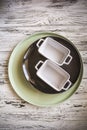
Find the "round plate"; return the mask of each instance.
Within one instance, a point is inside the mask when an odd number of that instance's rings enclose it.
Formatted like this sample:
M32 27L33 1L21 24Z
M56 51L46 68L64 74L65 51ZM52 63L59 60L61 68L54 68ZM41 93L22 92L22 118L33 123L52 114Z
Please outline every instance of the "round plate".
M29 79L28 81L36 88L45 93L52 94L59 93L63 92L62 93L66 90L61 89L63 90L57 91L55 90L51 87L38 77L36 73L37 73L37 70L35 68L36 64L40 61L42 60L44 63L47 59L48 61L48 59L39 53L38 50L37 43L40 39L36 41L30 45L26 52L24 56L23 65L24 66L25 66ZM66 47L70 50L70 54L72 57L72 58L71 62L67 65L65 64L61 65L61 69L62 67L70 76L70 80L72 83L72 84L69 89L71 88L76 81L79 75L81 67L79 54L78 53L75 47L71 44L69 43L71 42L67 41L64 39L57 37L49 36L58 42L62 45ZM24 74L26 78L27 80L28 78L26 77L26 73L25 71L23 66L23 68ZM46 39L46 37L43 38ZM73 73L74 72L76 73Z
M44 37L51 36L59 37L63 39L64 39L69 42L73 45L69 40L59 35L52 33L40 33L32 35L17 45L11 55L9 62L8 69L9 79L11 83L13 88L18 95L23 99L28 102L35 105L42 106L49 106L60 103L61 102L67 99L68 98L75 92L79 85L81 81L82 77L83 70L83 66L82 61L80 56L80 59L81 67L79 75L76 81L71 88L67 91L62 93L54 94L47 94L40 91L27 82L27 81L23 73L22 67L23 57L26 51L31 44L37 40ZM78 50L76 49L78 53L79 54Z

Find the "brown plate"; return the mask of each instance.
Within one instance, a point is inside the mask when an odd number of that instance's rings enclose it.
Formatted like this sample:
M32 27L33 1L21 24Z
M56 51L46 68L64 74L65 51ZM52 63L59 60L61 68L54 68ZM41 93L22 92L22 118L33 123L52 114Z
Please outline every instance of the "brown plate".
M65 91L66 90L57 91L52 88L42 80L36 75L36 71L35 66L38 62L40 60L44 61L48 59L46 58L39 53L38 50L38 46L37 48L36 44L39 40L38 38L38 40L31 44L27 50L24 56L23 63L25 64L26 70L28 73L29 78L29 82L37 89L45 93L52 94L60 93ZM53 36L49 36L52 38L57 41L61 44L69 49L71 53L70 53L73 58L72 59L72 60L69 65L64 64L64 65L61 66L62 68L70 74L70 80L72 83L71 87L69 88L71 88L76 81L79 75L81 66L80 59L79 55L75 47L70 42L63 38ZM47 37L42 38L44 39Z

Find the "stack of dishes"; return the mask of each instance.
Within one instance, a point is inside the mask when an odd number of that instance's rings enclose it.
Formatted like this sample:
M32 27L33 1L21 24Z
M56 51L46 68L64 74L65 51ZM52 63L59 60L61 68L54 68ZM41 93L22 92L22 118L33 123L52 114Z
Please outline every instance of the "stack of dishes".
M20 97L26 101L32 104L40 106L49 106L60 103L70 97L76 90L78 88L82 78L83 68L82 60L80 55L78 51L74 45L67 39L57 34L51 33L40 33L32 35L17 45L13 51L10 58L9 63L8 69L9 79L11 83L13 88Z

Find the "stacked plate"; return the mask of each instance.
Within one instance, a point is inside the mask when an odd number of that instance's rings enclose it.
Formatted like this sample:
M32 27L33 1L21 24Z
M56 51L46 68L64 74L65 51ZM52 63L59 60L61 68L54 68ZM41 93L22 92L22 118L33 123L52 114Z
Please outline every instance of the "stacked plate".
M70 97L76 90L81 82L83 70L83 66L80 54L73 44L67 39L59 35L52 33L39 33L30 36L22 42L17 45L11 55L8 68L9 79L14 89L19 96L26 101L32 104L40 106L48 106L60 103Z

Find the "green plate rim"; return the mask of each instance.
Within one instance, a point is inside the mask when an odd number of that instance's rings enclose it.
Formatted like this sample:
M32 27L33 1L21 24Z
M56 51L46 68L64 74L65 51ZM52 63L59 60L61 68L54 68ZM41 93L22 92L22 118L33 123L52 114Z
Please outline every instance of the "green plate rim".
M83 65L81 57L79 52L72 42L66 38L62 36L55 33L49 32L39 32L41 33L36 33L32 35L27 37L26 39L22 41L16 46L12 52L12 53L9 59L8 68L8 74L10 82L12 86L15 91L19 96L20 97L29 103L34 104L32 105L43 106L51 106L59 103L64 101L70 97L77 89L79 86L82 79L83 71ZM39 39L40 38L44 37L47 36L55 36L63 39L67 41L74 46L78 53L79 54L81 66L80 73L78 77L78 78L73 86L74 87L72 87L67 91L62 93L56 94L46 94L37 90L31 85L29 85L31 88L33 92L37 92L37 97L39 92L39 94L42 94L40 95L44 97L41 99L45 98L43 103L43 100L37 98L38 100L42 100L40 102L36 101L35 101L31 98L26 99L28 98L19 92L18 93L18 89L15 86L15 84L12 77L13 77L13 74L11 69L12 65L11 67L12 63L12 58L13 58L15 53L18 47L19 49L20 45L21 47L26 43L27 45L30 41L31 42L30 45L35 41ZM54 99L51 102L47 99L50 98ZM26 49L28 48L26 47L25 47ZM47 102L48 101L50 102Z

